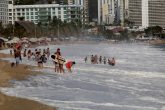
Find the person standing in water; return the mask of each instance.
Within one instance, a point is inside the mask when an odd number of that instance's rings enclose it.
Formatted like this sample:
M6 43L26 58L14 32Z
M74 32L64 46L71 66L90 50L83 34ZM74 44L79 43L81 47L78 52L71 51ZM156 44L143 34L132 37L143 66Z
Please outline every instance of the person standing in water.
M114 56L112 59L108 61L109 65L115 66L116 62Z
M16 62L16 64L17 66L22 58L21 57L21 47L18 47L18 48L14 50L14 54Z
M76 64L75 61L68 61L65 65L69 73L70 72L71 73L72 72L71 67L72 69L72 66Z
M99 58L99 62L101 65L102 61L102 56L100 56Z
M46 54L48 59L49 59L50 53L49 47L48 49L47 47Z
M84 60L86 64L88 59L87 58L87 55L84 59Z
M106 64L106 57L104 57L103 62L104 60L104 64Z
M57 60L57 62L55 62L55 71L57 70L57 72L62 73L64 73L63 63L65 62L61 63L59 62L61 62L60 59L61 57L62 59L61 53L59 48L58 48L55 54L55 56ZM56 68L57 65L59 67Z

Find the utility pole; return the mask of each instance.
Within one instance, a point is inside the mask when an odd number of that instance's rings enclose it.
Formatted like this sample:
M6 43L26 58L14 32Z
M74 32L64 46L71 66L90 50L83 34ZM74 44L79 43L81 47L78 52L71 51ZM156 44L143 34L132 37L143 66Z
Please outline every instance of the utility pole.
M13 32L13 39L15 35L15 23L12 24L13 30L12 29Z
M36 37L36 24L34 24L35 30L35 39Z
M59 38L59 33L60 35L59 30L59 22L58 25L58 40Z

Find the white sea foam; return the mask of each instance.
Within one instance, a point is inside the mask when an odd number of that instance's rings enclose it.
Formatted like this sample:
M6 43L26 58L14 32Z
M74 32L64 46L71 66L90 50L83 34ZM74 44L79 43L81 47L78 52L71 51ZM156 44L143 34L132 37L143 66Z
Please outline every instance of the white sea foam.
M54 73L54 65L50 59L46 65L45 63L46 68L39 70L38 69L35 71L41 71L44 73L36 76L31 76L27 79L23 81L12 81L13 87L11 88L1 88L1 91L9 95L21 97L39 101L46 104L59 107L59 110L157 110L159 109L164 110L165 98L164 94L165 88L165 67L164 69L165 63L164 61L165 57L165 52L158 48L155 48L148 45L116 44L100 44L98 45L94 44L90 45L86 44L76 44L72 45L62 45L48 46L53 54L57 47L61 48L62 54L67 60L75 60L76 64L73 68L73 73L69 73L61 74ZM116 59L117 65L113 67L108 65L101 64L93 65L89 63L85 64L83 60L85 56L89 56L93 54L96 54L108 57L115 57ZM27 58L23 58L23 63L36 66L36 62L35 64L34 61L28 61ZM14 61L14 59L9 58L4 60ZM0 51L5 53L9 52L9 50L4 51ZM41 49L46 48L42 46Z

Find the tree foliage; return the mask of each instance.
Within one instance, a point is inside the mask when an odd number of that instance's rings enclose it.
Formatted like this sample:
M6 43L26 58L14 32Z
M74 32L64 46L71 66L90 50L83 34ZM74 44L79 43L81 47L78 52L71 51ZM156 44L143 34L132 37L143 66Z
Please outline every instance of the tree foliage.
M163 29L162 27L158 26L151 26L153 27L149 27L145 29L145 33L148 35L150 35L154 36L155 34L159 34L160 35Z

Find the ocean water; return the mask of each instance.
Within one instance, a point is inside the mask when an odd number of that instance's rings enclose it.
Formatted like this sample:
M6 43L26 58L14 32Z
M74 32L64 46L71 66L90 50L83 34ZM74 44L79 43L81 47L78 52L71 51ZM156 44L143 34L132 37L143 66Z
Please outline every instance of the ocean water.
M35 100L48 105L55 106L59 108L59 110L165 110L165 46L156 46L145 44L105 44L99 43L97 44L76 44L58 45L54 45L48 46L53 54L57 48L60 48L63 56L68 60L72 60L76 61L76 65L73 68L73 73L69 73L59 74L54 72L53 68L53 64L50 58L46 66L51 67L40 70L35 71L41 71L44 73L36 76L31 76L27 79L23 81L12 81L13 87L0 89L4 94ZM84 63L84 57L86 56L90 57L91 54L95 55L95 54L103 56L110 58L115 57L117 65L113 67L108 65L100 64L94 65L89 63ZM28 61L25 57L22 62L30 65L37 65L32 61ZM5 59L11 61L13 59ZM46 47L38 47L41 48L48 48ZM0 52L6 52L5 50Z

